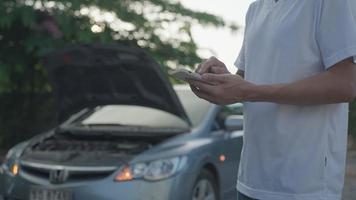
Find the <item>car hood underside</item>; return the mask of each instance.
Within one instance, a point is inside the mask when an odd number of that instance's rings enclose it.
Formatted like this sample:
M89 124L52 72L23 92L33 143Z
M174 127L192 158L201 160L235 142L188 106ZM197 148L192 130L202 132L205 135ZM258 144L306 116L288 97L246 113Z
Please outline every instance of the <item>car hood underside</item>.
M76 45L59 51L53 52L44 59L44 64L49 74L50 81L53 87L54 93L60 112L60 117L62 120L74 113L86 108L91 108L104 105L136 105L150 107L162 110L178 116L190 124L189 120L178 98L166 76L158 64L142 50L118 45L113 46L95 45Z

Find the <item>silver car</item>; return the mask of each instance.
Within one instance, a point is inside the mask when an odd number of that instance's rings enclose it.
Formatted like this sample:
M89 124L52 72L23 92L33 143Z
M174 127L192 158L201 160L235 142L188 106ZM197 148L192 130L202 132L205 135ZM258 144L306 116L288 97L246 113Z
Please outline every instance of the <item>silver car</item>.
M0 169L0 199L11 200L173 200L220 200L237 199L235 188L240 155L242 147L242 105L216 106L196 97L187 86L172 86L156 62L140 50L125 47L83 46L76 46L51 54L45 61L57 100L61 118L66 120L57 127L13 147L8 153Z

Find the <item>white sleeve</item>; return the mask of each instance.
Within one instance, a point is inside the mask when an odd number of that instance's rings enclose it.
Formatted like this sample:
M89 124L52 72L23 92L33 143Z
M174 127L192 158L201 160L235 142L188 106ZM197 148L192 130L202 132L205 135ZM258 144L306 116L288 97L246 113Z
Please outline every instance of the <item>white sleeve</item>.
M234 64L239 70L244 71L245 71L245 41L244 41L241 48L239 55Z
M323 63L326 70L344 59L356 56L356 0L322 0L322 5L320 13L318 23L316 37L320 50Z
M246 42L244 38L240 52L234 64L239 70L244 71L245 71L245 44ZM245 21L245 26L244 37L245 39L246 37L246 29L249 23L251 17L250 16L252 11L251 11L254 4L255 3L250 4L250 5L246 14Z

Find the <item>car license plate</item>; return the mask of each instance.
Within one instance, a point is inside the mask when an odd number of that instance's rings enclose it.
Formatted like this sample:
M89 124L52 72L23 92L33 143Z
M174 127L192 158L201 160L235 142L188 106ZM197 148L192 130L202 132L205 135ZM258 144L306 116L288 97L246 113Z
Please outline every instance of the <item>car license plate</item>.
M70 200L74 199L72 198L73 196L71 192L66 190L57 190L41 188L32 188L30 191L30 196L29 200Z

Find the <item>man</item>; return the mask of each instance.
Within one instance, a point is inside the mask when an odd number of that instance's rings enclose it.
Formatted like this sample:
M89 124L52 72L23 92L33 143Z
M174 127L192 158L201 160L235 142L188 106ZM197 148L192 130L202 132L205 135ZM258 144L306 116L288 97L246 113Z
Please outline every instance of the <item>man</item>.
M267 200L341 200L344 177L347 138L348 102L352 101L356 95L356 66L353 60L356 53L356 0L278 0L256 0L249 8L246 19L245 39L239 56L235 64L238 68L237 75L229 74L224 64L215 58L211 58L203 63L197 70L209 84L192 80L188 80L194 93L198 96L216 104L229 104L237 102L244 102L244 144L239 169L237 185L240 200L250 199Z

